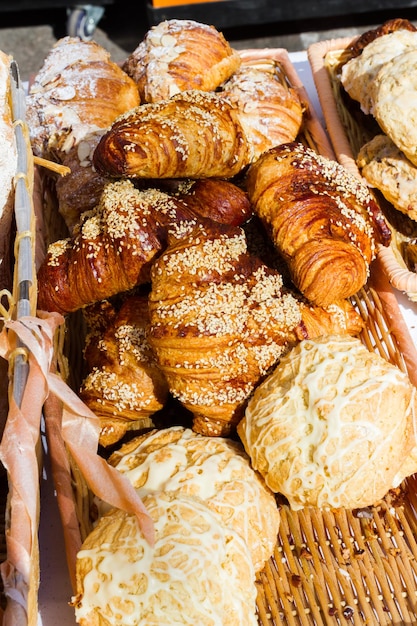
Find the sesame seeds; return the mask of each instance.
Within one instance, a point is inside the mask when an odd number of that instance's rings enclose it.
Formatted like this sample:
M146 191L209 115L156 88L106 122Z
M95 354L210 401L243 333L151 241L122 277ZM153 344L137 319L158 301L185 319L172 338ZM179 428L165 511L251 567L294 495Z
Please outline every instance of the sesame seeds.
M149 340L165 373L172 393L192 410L196 405L221 407L230 416L236 406L247 398L261 376L267 372L287 348L289 337L301 319L300 305L292 295L282 291L282 278L278 273L255 261L247 252L242 229L235 229L227 236L224 232L205 238L201 236L168 250L153 265L161 270L153 273L150 303L151 324ZM169 297L164 297L166 280L171 286ZM173 344L169 338L183 338L181 345ZM171 346L168 360L165 351L165 342Z

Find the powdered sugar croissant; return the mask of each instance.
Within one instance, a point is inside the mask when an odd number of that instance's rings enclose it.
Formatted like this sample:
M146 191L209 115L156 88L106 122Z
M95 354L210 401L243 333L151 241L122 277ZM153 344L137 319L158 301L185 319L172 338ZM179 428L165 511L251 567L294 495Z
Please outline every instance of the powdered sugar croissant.
M242 229L214 225L196 228L191 234L171 243L165 251L153 264L151 275L152 286L149 298L150 322L149 342L154 350L159 365L166 377L171 393L194 415L193 430L205 435L227 436L240 420L246 400L262 378L286 350L302 338L315 333L321 334L335 323L331 313L309 307L284 288L281 275L247 252L246 238ZM341 308L333 311L340 332L343 315L350 332L354 323L356 332L362 329L353 310Z
M296 141L276 147L265 153L249 168L246 180L248 194L254 209L266 227L275 245L287 263L294 283L307 299L320 306L326 306L352 296L367 282L370 264L375 257L377 244L389 245L391 233L382 213L364 184L336 162L318 155L315 151Z
M196 89L207 91L213 91L231 75L240 65L241 59L237 51L233 49L221 33L214 26L187 19L165 20L154 26L146 33L144 39L128 57L122 66L125 72L134 79L138 86L142 102L155 102L166 99L181 91Z
M274 146L295 140L300 131L303 120L303 105L297 92L289 85L283 74L279 63L272 60L259 60L255 62L243 62L239 68L222 86L219 94L226 97L238 107L240 120L244 127L246 135L249 139L253 149L253 160L257 159L262 153Z

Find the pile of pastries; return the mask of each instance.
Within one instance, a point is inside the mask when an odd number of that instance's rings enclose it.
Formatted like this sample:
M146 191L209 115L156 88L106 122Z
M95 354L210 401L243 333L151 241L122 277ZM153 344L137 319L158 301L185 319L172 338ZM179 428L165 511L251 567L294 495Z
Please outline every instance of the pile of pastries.
M333 160L320 155L302 140L306 106L276 63L266 59L252 63L240 56L214 27L187 20L168 20L152 28L120 68L98 44L67 37L57 42L31 85L26 106L34 155L57 165L44 175L54 180L57 208L69 235L51 243L38 269L38 309L67 316L81 310L86 324L85 365L79 395L100 419L100 445L113 450L108 462L127 475L142 499L155 525L155 546L148 545L132 516L98 502L99 519L77 558L77 594L72 600L79 624L118 623L161 624L183 624L185 613L196 624L256 624L256 574L273 552L280 523L275 493L282 493L292 506L365 506L373 503L415 469L413 420L416 407L415 390L404 373L365 349L358 337L365 323L349 299L366 284L378 245L389 245L391 231L366 185ZM357 494L370 476L369 489Z
M371 186L380 190L385 197L395 208L417 222L417 156L416 149L417 139L415 130L417 117L415 72L417 65L417 28L409 21L402 18L386 21L382 26L364 33L352 46L341 68L340 80L345 91L359 106L361 111L376 122L374 136L362 146L356 157L357 164L363 176Z

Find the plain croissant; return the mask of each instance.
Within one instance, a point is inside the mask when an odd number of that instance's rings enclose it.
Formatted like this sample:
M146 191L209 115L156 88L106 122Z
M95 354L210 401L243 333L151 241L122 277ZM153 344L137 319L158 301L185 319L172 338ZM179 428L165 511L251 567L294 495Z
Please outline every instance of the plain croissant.
M254 210L264 224L274 244L287 263L293 282L309 301L321 306L326 306L352 296L367 282L371 261L376 257L376 243L389 244L391 232L379 208L365 185L336 162L318 154L313 150L296 141L273 148L262 155L248 170L246 180L247 191Z

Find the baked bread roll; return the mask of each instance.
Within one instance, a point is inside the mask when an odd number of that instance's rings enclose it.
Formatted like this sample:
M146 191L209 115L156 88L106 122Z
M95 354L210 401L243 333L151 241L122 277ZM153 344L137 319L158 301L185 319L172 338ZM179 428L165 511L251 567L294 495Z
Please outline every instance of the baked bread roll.
M414 424L416 408L416 390L404 373L377 354L369 352L359 339L346 336L332 335L301 342L283 357L273 372L255 391L248 404L245 415L238 427L238 433L255 469L259 471L271 489L284 495L294 509L310 506L322 508L360 508L376 503L403 478L403 469L415 444Z
M140 44L128 57L122 66L123 70L134 79L138 86L142 102L155 102L169 98L179 92L194 89L205 91L214 91L240 66L241 59L237 51L233 50L222 34L213 26L186 19L173 19L160 22L149 30Z
M361 173L371 187L379 189L386 199L399 211L408 216L412 220L417 221L417 166L411 163L388 136L381 134L376 136L363 146L357 155L356 162Z
M105 176L138 178L207 178L211 177L232 178L242 170L250 161L252 157L251 148L238 114L238 109L227 100L215 93L191 90L174 95L169 99L155 103L141 105L115 120L108 131L100 139L93 156L93 163L97 172Z
M151 290L149 296L150 324L149 341L154 351L159 366L165 374L171 394L193 414L193 429L201 434L215 436L229 436L242 416L246 402L255 387L288 348L310 332L323 333L335 324L340 328L344 321L349 331L359 317L348 308L336 307L327 311L309 306L300 300L283 286L282 276L248 253L243 229L219 226L198 227L188 235L169 243L168 247L153 263L151 273Z
M134 517L114 508L101 519L87 538L78 554L76 566L77 592L72 601L77 622L82 626L133 624L149 624L165 626L169 624L190 625L256 626L256 591L254 571L247 547L238 534L229 529L225 529L208 508L200 500L160 493L150 493L144 497L144 504L154 522L156 537L153 549L145 540Z
M247 191L254 210L265 226L273 242L287 264L294 284L308 300L319 306L326 306L352 296L366 283L369 275L369 267L376 254L376 243L388 245L391 233L382 213L365 185L336 162L318 154L313 150L300 143L292 142L274 148L265 153L249 168L246 178Z
M416 43L415 47L396 56L390 61L385 63L381 68L370 86L370 90L373 104L373 114L381 129L397 146L413 164L417 166L417 126L417 33L415 33Z
M255 63L244 62L236 72L223 84L219 93L236 105L239 110L239 117L253 150L253 160L257 159L261 154L274 146L295 140L300 131L303 119L303 105L296 91L288 85L280 70L279 64L271 60L259 61Z
M154 430L134 438L110 456L109 463L127 476L140 495L159 491L181 497L197 498L205 503L214 515L218 517L223 525L237 532L249 548L255 571L260 571L273 552L277 537L280 517L274 496L265 485L262 478L251 468L249 459L239 443L229 439L206 437L195 433L189 429L178 426L160 430Z
M408 50L417 48L417 31L402 29L391 32L380 31L374 34L374 38L366 44L358 55L343 64L340 77L342 85L351 98L358 102L364 114L374 114L373 90L372 85L380 70L394 58Z
M118 115L138 105L140 101L137 87L133 80L115 63L111 60L109 52L94 41L84 41L77 37L65 37L58 40L50 51L30 87L27 99L27 118L33 151L36 156L51 158L57 150L66 152L92 131L108 127Z
M100 421L100 429L99 443L104 446L108 446L120 440L128 430L146 428L153 426L150 417L164 406L168 397L168 387L161 370L157 367L153 353L147 340L149 317L147 296L131 296L125 300L117 312L109 303L104 302L84 310L88 328L84 353L88 373L83 379L79 395L84 402L97 416Z

